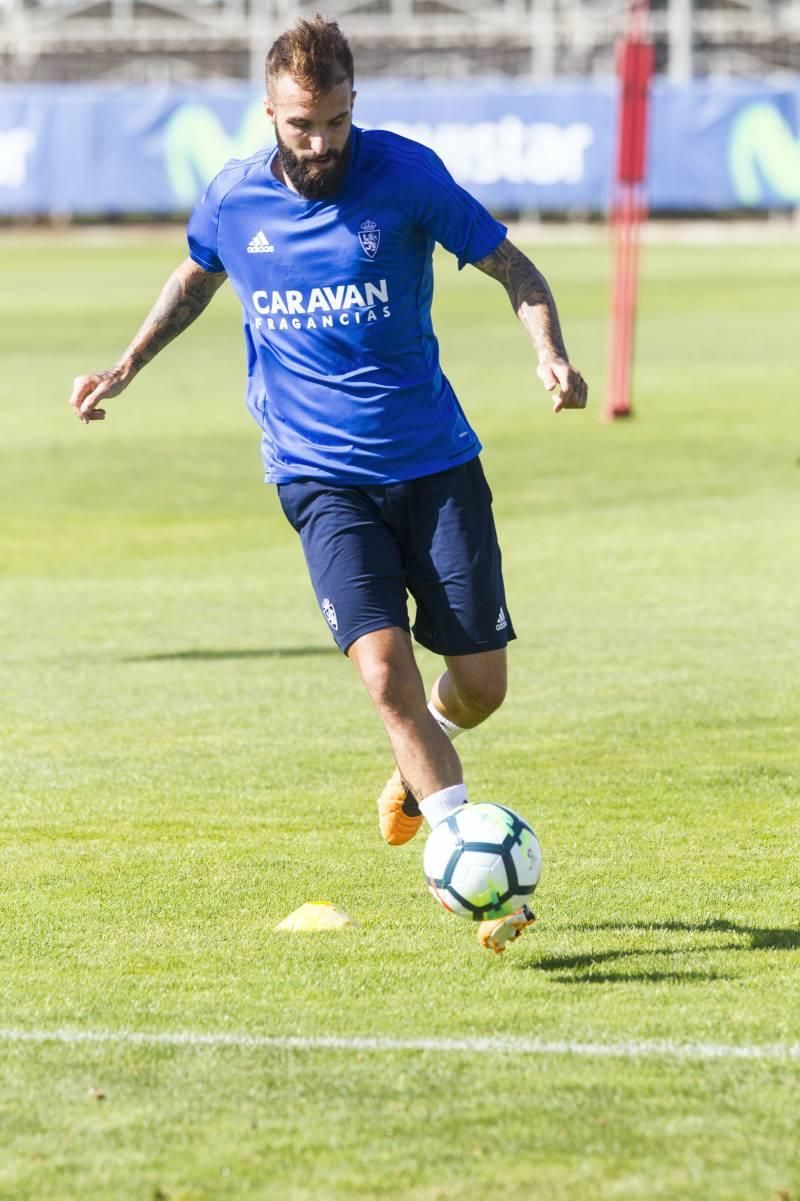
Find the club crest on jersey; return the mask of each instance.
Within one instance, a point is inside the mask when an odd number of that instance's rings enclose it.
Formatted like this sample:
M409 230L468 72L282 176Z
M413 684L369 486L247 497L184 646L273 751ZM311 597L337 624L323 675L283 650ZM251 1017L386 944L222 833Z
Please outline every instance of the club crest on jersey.
M335 608L332 602L329 598L325 597L322 601L321 606L323 613L333 630L338 631L338 621Z
M367 256L372 260L376 257L379 248L380 240L380 230L375 222L368 218L360 224L358 236L361 246Z

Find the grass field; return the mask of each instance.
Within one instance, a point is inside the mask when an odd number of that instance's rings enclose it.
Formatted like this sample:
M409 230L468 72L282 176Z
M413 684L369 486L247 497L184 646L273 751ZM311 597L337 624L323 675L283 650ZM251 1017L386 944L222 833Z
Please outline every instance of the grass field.
M535 1201L796 1201L800 1196L800 430L797 411L799 246L650 247L645 257L634 421L601 425L607 276L605 245L534 248L557 293L571 354L594 386L593 411L553 418L501 289L477 273L441 261L437 305L444 363L485 443L516 631L508 705L485 727L459 742L472 797L504 801L531 818L545 850L536 929L498 958L479 949L472 926L439 912L421 883L421 840L394 851L379 842L373 800L390 767L386 742L351 668L335 650L310 592L296 539L260 478L257 432L244 412L239 317L227 293L115 403L104 426L81 427L65 406L73 375L112 363L184 248L179 236L104 242L85 237L0 241L0 507L0 774L0 1197L5 1201L199 1201L203 1199ZM308 936L272 933L276 921L306 899L333 899L361 923L358 929ZM424 1049L391 1041L442 1040Z

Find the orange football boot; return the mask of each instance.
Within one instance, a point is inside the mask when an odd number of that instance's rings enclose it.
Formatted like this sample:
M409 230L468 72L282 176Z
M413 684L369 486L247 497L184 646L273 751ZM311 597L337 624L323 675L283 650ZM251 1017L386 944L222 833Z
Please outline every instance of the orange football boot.
M526 905L517 911L504 917L481 922L478 927L478 940L481 945L497 953L502 953L508 944L518 938L524 929L535 921L535 916Z
M403 782L399 771L396 767L393 773L383 790L378 800L379 822L382 836L387 843L394 846L405 844L417 834L424 821L423 816L416 801Z

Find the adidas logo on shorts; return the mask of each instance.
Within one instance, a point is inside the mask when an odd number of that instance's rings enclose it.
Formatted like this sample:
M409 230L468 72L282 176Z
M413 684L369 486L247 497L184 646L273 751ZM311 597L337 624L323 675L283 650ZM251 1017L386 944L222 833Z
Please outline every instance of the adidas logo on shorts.
M252 238L247 247L247 253L270 253L274 252L274 247L270 242L262 230L258 230L260 231Z
M503 608L501 605L496 624L496 631L501 631L507 628L508 622Z
M336 611L333 602L326 596L321 603L322 610L329 624L334 631L338 631L338 621Z

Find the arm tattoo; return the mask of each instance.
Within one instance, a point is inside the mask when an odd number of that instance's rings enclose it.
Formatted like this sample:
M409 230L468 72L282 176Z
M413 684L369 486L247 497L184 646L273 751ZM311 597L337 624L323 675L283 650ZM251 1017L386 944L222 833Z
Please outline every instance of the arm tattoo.
M197 266L192 260L186 259L169 278L151 311L117 366L134 374L147 364L171 341L191 324L207 306L227 277L225 273L210 273Z
M527 331L540 355L555 355L566 360L567 356L554 299L546 280L531 261L506 238L491 254L472 264L477 268L504 285L514 310Z

